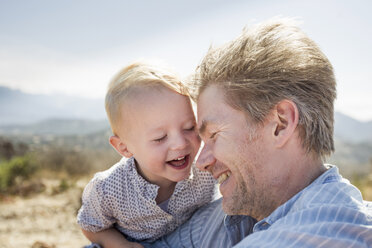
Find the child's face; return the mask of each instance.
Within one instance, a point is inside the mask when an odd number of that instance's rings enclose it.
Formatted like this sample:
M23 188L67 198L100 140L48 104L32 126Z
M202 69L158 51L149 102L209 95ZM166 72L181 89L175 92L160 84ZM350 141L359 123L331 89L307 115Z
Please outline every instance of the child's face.
M126 145L128 150L134 157L138 164L138 169L144 178L153 183L160 185L171 182L179 182L189 176L191 166L200 146L200 140L196 130L196 123L195 118L189 98L167 89L153 89L140 94L136 99L129 100L125 107L124 118L128 119L126 122L127 130L123 140Z

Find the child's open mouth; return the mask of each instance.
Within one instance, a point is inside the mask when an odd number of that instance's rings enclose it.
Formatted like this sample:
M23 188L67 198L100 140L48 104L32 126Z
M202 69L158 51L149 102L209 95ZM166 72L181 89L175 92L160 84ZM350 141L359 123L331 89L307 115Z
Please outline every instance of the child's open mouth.
M183 169L187 167L189 163L189 159L190 155L185 155L187 156L180 157L176 159L168 161L166 163L176 169Z

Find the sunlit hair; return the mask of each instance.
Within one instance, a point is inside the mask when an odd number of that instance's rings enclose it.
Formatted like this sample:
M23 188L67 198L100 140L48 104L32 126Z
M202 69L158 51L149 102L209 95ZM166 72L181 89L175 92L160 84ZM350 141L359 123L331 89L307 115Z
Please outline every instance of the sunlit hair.
M226 101L234 108L245 111L249 120L257 125L262 124L272 108L283 99L291 100L296 104L299 111L299 132L302 143L307 152L314 152L323 159L334 151L333 130L334 101L336 97L336 84L332 66L326 57L321 51L318 46L299 29L296 22L290 19L283 19L275 18L243 31L241 35L232 41L218 48L210 48L197 70L194 82L195 94L196 99L208 85L217 85L224 90Z
M109 121L111 126L112 132L116 135L121 124L119 120L122 120L122 106L126 99L132 99L145 90L157 90L165 87L178 93L189 97L189 93L186 86L181 81L176 74L162 66L141 61L130 64L117 73L115 77L109 82L107 93L105 99L105 106Z

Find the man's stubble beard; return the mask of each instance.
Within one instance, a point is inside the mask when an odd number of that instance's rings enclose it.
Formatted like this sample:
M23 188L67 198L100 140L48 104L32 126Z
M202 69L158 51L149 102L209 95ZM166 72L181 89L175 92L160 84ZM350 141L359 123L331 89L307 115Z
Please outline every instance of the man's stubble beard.
M249 185L246 181L242 180L238 183L236 189L230 198L225 200L227 200L223 207L224 212L229 215L247 215L252 217L256 219L261 219L268 216L273 210L272 201L268 199L270 194L266 194L270 191L270 188L264 189L258 185L253 175L246 175L249 179ZM267 192L262 192L262 190L267 191Z
M245 181L241 180L237 185L237 189L232 196L232 200L230 204L228 212L232 215L248 215L253 211L252 206L254 206L255 198L254 192L250 192L248 191L248 187ZM252 179L252 184L255 184L253 177Z
M252 130L246 137L245 140L247 145L244 145L239 149L238 154L243 154L250 150L254 149L254 153L250 152L251 156L247 159L246 157L241 155L235 162L234 168L240 168L236 180L236 189L233 193L230 200L224 204L224 211L230 215L248 215L257 219L268 216L275 208L272 207L273 202L270 196L270 184L263 185L259 185L259 183L266 183L262 178L261 182L257 182L256 175L262 166L263 147L257 146L252 147L253 143L257 144L256 142L262 137L256 130Z

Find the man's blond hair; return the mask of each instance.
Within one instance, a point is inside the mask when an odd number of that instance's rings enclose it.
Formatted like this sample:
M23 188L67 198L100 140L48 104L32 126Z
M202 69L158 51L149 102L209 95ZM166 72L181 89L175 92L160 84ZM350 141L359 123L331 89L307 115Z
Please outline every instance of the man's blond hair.
M292 20L275 18L246 30L237 38L221 47L210 49L197 70L195 81L196 95L200 95L208 85L217 85L224 90L225 99L232 107L244 111L252 122L256 124L262 124L270 111L276 104L285 99L291 100L296 104L299 111L299 131L303 146L308 152L314 152L322 158L334 152L333 131L334 101L336 97L336 84L332 66L326 57L312 40L298 28L297 23Z
M120 121L122 118L122 105L126 99L136 97L136 95L145 89L155 90L164 87L186 96L190 96L186 86L181 81L177 75L170 70L162 66L148 63L149 62L136 62L127 66L117 73L116 75L109 84L105 99L105 106L107 114L113 134L117 135L119 128L121 124Z

